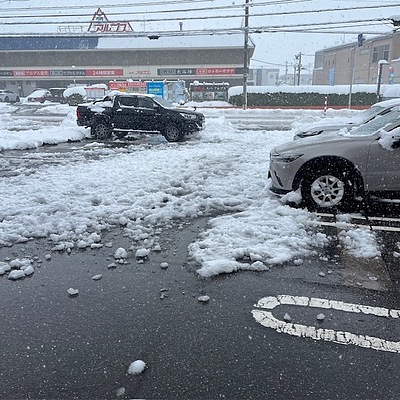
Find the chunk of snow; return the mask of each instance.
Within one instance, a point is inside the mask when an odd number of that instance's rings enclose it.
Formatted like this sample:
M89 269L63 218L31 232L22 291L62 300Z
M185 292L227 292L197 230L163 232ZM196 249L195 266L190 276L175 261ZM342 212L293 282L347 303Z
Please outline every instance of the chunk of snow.
M32 260L27 258L23 258L21 259L17 258L11 261L10 260L10 265L12 268L16 268L23 269L27 267L32 264Z
M289 322L291 322L291 318L289 314L287 313L285 313L284 318L283 316L284 321Z
M203 296L200 296L196 299L200 302L208 302L210 299L210 297L206 295L201 295Z
M115 251L114 258L119 259L125 259L129 256L128 255L127 251L123 248L119 248Z
M24 278L25 276L24 272L21 270L14 270L10 272L8 276L8 279L12 280L16 280Z
M154 251L159 252L161 251L161 246L159 244L155 244L157 245L154 245L153 249Z
M136 251L135 256L137 258L144 258L148 256L150 252L149 250L145 248L141 248Z
M325 315L322 313L321 313L317 315L317 320L319 321L323 321L325 319Z
M92 278L92 280L96 280L95 281L102 279L102 274L96 274L98 275L94 275Z
M27 268L23 269L23 272L25 276L29 276L33 274L34 273L34 269L32 265L28 266Z
M11 265L7 263L3 262L0 262L0 270L4 271L3 275L5 272L9 272L11 269Z
M77 289L69 288L67 291L70 296L77 296L79 292L79 290Z
M144 361L140 360L135 360L137 361L132 362L129 367L128 370L128 374L133 375L137 375L143 372L146 366L146 364Z

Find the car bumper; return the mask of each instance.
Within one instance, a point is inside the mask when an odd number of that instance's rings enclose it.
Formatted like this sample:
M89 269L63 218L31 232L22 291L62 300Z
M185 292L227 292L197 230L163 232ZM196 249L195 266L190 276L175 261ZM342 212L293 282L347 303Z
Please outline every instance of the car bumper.
M294 184L297 181L296 176L301 165L297 161L291 163L281 162L271 160L268 175L271 180L271 190L276 193L283 194L287 193L294 190L298 190L298 184Z
M185 128L187 132L197 132L205 129L205 125L206 124L202 123L193 122L186 126Z

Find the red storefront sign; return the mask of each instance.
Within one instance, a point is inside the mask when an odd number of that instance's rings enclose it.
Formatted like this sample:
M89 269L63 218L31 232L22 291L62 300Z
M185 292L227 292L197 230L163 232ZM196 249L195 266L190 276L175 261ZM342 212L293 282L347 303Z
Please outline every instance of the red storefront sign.
M50 75L50 71L48 70L38 70L32 69L30 70L13 70L13 76L16 77L47 77Z
M98 76L102 77L119 76L123 76L123 69L90 69L86 70L86 76Z
M196 71L196 75L231 75L236 74L236 69L234 68L197 68Z
M112 90L116 90L132 88L146 88L146 82L140 81L110 81L109 84L109 89Z

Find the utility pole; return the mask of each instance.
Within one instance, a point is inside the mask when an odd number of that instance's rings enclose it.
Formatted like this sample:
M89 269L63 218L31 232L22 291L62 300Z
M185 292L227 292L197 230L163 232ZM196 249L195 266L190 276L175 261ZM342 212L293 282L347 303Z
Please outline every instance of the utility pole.
M295 56L295 58L298 62L297 67L297 86L301 85L300 84L300 79L301 65L301 61L302 53L300 52L299 54Z
M354 45L351 50L351 55L350 74L350 84L349 91L348 104L348 108L351 109L352 99L352 95L354 78L355 60L355 56L356 48Z
M284 79L285 84L287 84L288 68L288 61L286 61L285 64L285 81Z
M249 71L248 64L248 51L249 29L249 0L246 0L245 4L244 27L244 56L243 79L243 109L246 110L247 108L247 93L248 69Z

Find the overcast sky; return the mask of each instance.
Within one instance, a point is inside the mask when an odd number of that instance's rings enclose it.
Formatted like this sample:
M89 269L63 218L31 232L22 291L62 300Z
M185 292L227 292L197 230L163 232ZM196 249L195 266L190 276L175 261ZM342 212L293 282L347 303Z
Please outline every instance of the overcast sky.
M291 69L295 60L295 55L301 52L304 67L312 67L315 51L328 47L350 42L356 41L358 33L364 33L367 39L378 34L390 33L394 27L386 20L400 14L398 10L399 1L390 0L329 0L249 0L249 28L264 32L250 34L256 45L252 66L262 66L266 68L279 67L284 70L285 63ZM227 34L226 29L241 35L241 29L244 25L244 0L116 0L112 3L104 0L68 0L67 7L64 0L0 0L1 22L0 33L58 33L61 27L79 29L86 33L93 15L100 6L110 21L129 21L135 33L169 31L168 35L175 34L180 30L180 21L184 31L202 30L203 35L198 35L199 41L207 41L209 37L203 34L212 31L216 34ZM311 33L309 29L316 29L319 33ZM265 32L269 30L276 31L272 33ZM316 25L328 23L333 25Z

